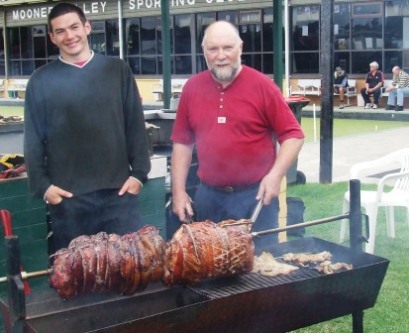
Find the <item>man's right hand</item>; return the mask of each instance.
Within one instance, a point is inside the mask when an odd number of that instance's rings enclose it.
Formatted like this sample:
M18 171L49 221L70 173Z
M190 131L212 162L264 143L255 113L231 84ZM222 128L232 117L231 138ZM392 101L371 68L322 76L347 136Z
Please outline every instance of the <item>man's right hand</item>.
M50 186L47 190L44 196L45 201L49 203L49 204L56 205L60 203L61 203L64 198L69 198L73 197L73 194L57 186L51 185Z
M191 203L191 199L187 193L183 192L179 194L173 194L172 203L173 211L178 217L181 222L185 222L189 219L186 218L194 215L193 210Z

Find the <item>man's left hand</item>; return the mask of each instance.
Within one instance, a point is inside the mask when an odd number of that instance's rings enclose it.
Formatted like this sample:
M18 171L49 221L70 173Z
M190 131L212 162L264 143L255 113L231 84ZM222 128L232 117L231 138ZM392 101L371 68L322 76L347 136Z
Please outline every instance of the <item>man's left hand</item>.
M261 200L259 199L263 198L263 204L265 205L269 205L273 199L274 198L278 197L280 191L281 179L270 174L267 174L262 180L260 184L256 200Z
M140 192L142 188L142 186L140 182L134 178L133 177L129 177L125 182L119 192L118 195L122 196L123 195L126 193L129 193L133 195L138 195Z

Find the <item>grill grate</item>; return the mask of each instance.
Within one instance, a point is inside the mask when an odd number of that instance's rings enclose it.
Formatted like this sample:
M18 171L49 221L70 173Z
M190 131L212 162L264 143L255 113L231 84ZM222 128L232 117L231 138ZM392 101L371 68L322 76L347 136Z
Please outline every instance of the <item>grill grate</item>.
M274 277L268 277L255 273L251 273L235 277L206 282L199 285L188 287L193 291L209 300L216 299L238 294L260 289L277 286L299 281L315 278L322 276L319 272L313 269L304 268L301 268L286 275L281 275Z

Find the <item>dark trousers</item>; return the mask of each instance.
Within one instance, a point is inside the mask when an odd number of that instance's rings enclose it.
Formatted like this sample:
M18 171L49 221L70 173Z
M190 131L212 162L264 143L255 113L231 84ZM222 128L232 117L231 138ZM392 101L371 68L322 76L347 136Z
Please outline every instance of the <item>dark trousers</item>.
M49 205L49 209L52 234L52 242L48 242L52 248L48 251L52 253L61 248L66 247L72 239L81 235L91 235L103 231L109 233L115 233L121 235L131 232L137 231L141 226L140 214L138 204L138 196L127 193L122 196L118 196L119 189L106 189L64 199L59 205Z
M370 97L372 95L374 100L374 104L378 105L379 104L379 100L381 93L381 89L378 89L374 91L370 94L368 94L366 93L366 89L365 87L361 89L361 93L362 97L364 100L365 104L371 104Z
M196 192L194 201L197 217L197 221L202 221L209 219L217 223L227 219L232 219L236 220L243 219L249 219L257 203L255 198L258 192L259 184L252 185L245 189L240 189L239 191L228 193L201 183ZM253 227L252 231L261 231L278 227L278 212L279 208L278 201L276 197L269 206L263 206L257 219ZM278 243L278 238L277 234L272 234L263 236L254 239L255 247L257 253L268 250L272 245Z

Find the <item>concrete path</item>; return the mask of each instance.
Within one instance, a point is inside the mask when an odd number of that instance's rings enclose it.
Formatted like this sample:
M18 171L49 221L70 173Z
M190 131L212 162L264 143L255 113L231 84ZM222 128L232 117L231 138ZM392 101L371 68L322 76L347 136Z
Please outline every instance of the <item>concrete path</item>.
M409 122L408 127L404 127L376 132L335 138L333 142L333 155L332 182L345 181L349 179L349 169L355 163L372 160L399 149L409 147ZM299 155L297 170L301 171L306 175L307 183L319 182L320 156L320 146L319 141L317 143L311 142L305 143Z

